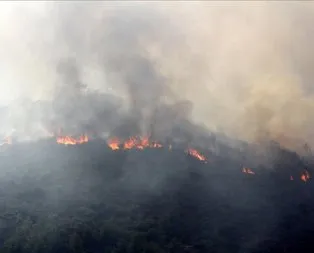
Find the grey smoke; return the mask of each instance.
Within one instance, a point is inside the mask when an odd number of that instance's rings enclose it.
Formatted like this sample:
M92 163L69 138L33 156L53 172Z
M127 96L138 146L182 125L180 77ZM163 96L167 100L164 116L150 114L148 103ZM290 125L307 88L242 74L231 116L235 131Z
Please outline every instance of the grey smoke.
M235 138L248 141L275 140L288 147L298 148L306 142L313 144L312 128L314 112L311 65L313 57L310 49L312 44L313 6L312 2L251 2L173 2L161 3L127 2L57 3L44 2L36 4L1 3L0 36L3 70L1 76L2 93L0 100L5 104L10 104L6 123L1 126L2 133L14 128L32 129L35 121L45 122L34 124L52 128L61 127L76 132L82 131L118 133L125 135L136 133L161 135L165 138L180 126L196 122L211 131L220 131ZM25 106L15 106L22 96L42 104L41 110ZM181 101L188 101L189 106L183 106ZM194 129L184 130L193 133ZM197 136L188 137L194 140Z

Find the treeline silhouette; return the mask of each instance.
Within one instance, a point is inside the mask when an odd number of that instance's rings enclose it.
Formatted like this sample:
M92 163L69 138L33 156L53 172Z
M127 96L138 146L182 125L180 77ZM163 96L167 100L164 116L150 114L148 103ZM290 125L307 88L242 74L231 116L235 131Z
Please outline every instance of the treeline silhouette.
M273 252L313 252L314 203L313 198L313 185L310 179L307 183L300 180L300 171L305 168L311 173L312 167L294 153L278 148L270 168L261 166L253 169L256 175L242 174L243 157L229 157L227 148L216 154L204 151L209 160L206 164L186 154L179 148L171 150L165 149L125 150L113 151L108 148L103 141L95 140L82 145L72 146L64 146L48 141L12 145L2 149L0 156L0 253L57 253L78 252L82 253L119 252L171 253L244 252L256 253ZM289 179L293 172L294 180Z

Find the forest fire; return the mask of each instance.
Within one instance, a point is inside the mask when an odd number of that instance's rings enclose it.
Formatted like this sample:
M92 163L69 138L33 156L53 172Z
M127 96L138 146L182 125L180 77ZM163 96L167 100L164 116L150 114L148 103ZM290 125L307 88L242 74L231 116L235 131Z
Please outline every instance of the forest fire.
M196 149L193 149L191 148L186 151L189 155L190 155L198 159L199 160L207 162L206 161L206 160L205 156L201 155Z
M308 171L307 170L303 170L305 171L301 174L301 180L305 182L306 182L310 179L310 175Z
M255 175L255 171L254 173L250 168L245 168L245 166L242 170L242 172L246 174L250 174Z
M124 141L122 141L115 137L113 137L107 141L108 146L113 150L117 150L122 149L124 150L135 149L143 150L145 148L160 148L164 146L158 142L150 141L148 137L131 137L128 139ZM190 155L202 161L206 161L206 160L205 156L201 154L195 149L188 149L186 152ZM172 148L170 144L169 149L170 151Z
M125 141L122 141L115 137L112 138L107 141L109 147L113 150L117 150L122 149L126 150L131 149L138 149L142 150L145 148L160 148L163 146L159 143L150 141L148 137L131 137Z
M89 140L87 135L83 135L78 138L76 138L69 136L61 136L57 137L57 142L58 144L69 145L73 145L82 144L88 142L88 140Z
M116 137L113 137L107 140L107 144L110 149L114 151L121 150L130 150L132 149L143 150L146 148L161 148L164 146L160 143L155 141L151 141L149 137L132 136L127 139L123 140ZM66 136L56 136L56 143L64 145L75 145L87 143L91 139L85 134L78 137ZM197 159L206 163L208 162L207 158L197 150L193 148L189 148L184 152ZM304 170L299 177L301 181L305 182L305 183L309 181L311 177L308 170ZM7 137L0 143L0 147L10 145L12 145L12 137ZM256 173L251 169L247 167L243 167L241 171L246 174L255 175ZM290 175L289 179L292 181L296 180L295 176ZM167 149L172 150L172 144L166 147Z
M110 149L111 148L112 150L116 150L120 149L120 143L119 139L115 138L111 138L113 139L110 139L107 143Z

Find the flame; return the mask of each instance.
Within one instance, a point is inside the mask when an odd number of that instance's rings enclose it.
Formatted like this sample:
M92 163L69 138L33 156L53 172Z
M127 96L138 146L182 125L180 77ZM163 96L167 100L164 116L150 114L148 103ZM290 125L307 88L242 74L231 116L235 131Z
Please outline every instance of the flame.
M155 142L151 142L148 137L138 137L132 136L134 137L131 137L125 141L124 142L115 137L112 138L107 141L108 146L113 150L118 150L121 148L125 150L134 149L138 149L142 150L145 148L160 148L163 146L159 143Z
M151 146L153 148L160 148L163 146L161 144L157 143L152 143Z
M192 156L198 159L198 160L205 161L206 161L206 157L199 153L197 150L191 148L187 150L187 153Z
M8 137L4 138L4 139L2 143L0 143L0 146L7 145L11 145L12 143L12 138L11 137Z
M121 143L120 142L118 138L113 138L109 140L108 141L107 143L109 147L113 150L117 150L121 147L119 147Z
M305 182L306 182L310 179L310 175L308 171L307 170L303 170L305 171L301 174L301 180Z
M124 141L122 141L116 137L114 137L108 140L107 143L110 149L114 150L125 149L123 150L133 149L137 149L142 150L146 148L159 148L164 147L160 143L152 141L147 137L139 137L133 136L128 139ZM69 136L60 136L56 137L57 144L70 145L74 145L86 143L90 140L87 135L82 135L76 138ZM190 148L186 150L186 153L198 159L198 160L208 162L205 156L201 154L195 149ZM307 182L311 178L309 173L306 169L301 174L301 181ZM5 137L0 145L1 146L8 145L12 145L12 137ZM242 169L242 173L255 175L255 172L250 169L250 168L244 167ZM294 177L290 174L290 181L294 181ZM172 145L170 144L168 148L172 151Z
M255 171L254 173L250 168L245 168L245 166L242 170L243 173L255 175Z
M163 145L159 143L154 141L149 141L151 140L147 137L139 137L133 136L124 141L119 140L117 137L113 137L107 141L107 143L110 149L115 150L124 149L122 150L137 149L142 150L146 148L159 148L163 147ZM198 152L197 150L189 148L186 152L190 155L202 161L206 161L206 157ZM169 150L171 150L173 146L169 145Z
M136 139L135 137L131 137L126 141L124 143L123 148L126 149L131 149L135 147L136 145Z
M57 143L60 144L69 145L73 145L82 144L88 142L89 140L87 135L83 135L78 138L76 138L69 136L61 136L57 137Z

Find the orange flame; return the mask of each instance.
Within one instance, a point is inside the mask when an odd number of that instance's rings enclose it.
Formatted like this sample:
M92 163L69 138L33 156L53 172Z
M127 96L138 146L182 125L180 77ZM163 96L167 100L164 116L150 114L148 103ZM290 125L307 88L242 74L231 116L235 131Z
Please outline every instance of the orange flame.
M134 136L124 141L124 142L115 137L108 140L107 143L110 149L114 150L125 149L123 150L134 149L138 149L142 150L145 148L161 148L163 144L157 143L159 142L150 141L148 137L138 137ZM69 136L60 136L56 137L57 144L70 145L74 145L86 143L90 140L87 135L82 135L76 138ZM201 154L195 149L190 148L186 150L188 154L198 159L198 160L208 162L205 156ZM302 181L307 182L311 178L310 174L307 170L303 170L300 177ZM12 145L12 137L6 137L0 145L1 146L8 145ZM242 172L246 174L250 174L255 175L255 172L248 168L243 166ZM290 180L293 181L294 177L290 174ZM169 144L169 150L172 150L172 146Z
M121 147L119 147L121 143L120 142L118 138L113 138L109 140L108 139L107 143L109 147L113 150L117 150Z
M192 156L198 159L198 160L205 161L206 161L206 157L199 153L197 150L191 148L187 150L187 153Z
M125 150L134 149L138 149L142 150L146 148L159 148L164 147L160 143L153 141L149 141L151 140L147 137L140 137L132 136L123 142L116 137L114 137L108 140L107 143L110 149L115 150L123 149ZM202 161L206 161L206 157L198 152L197 150L193 149L188 149L186 152L190 155ZM173 146L169 145L169 150L171 150Z
M148 137L135 137L133 136L123 142L118 139L119 138L114 137L110 139L107 141L109 148L111 148L113 150L118 150L121 148L125 150L132 149L138 149L142 150L145 148L160 148L163 146L159 143L155 142L151 142Z
M245 168L245 166L242 170L243 173L255 175L255 171L254 173L250 168Z
M301 174L301 180L305 182L306 182L310 179L310 175L308 171L307 170L303 170L305 171Z
M61 136L57 137L57 143L59 144L70 145L74 145L81 144L85 143L89 141L88 136L84 135L83 135L78 138L77 139L73 137L69 136Z
M136 139L135 137L131 137L126 141L124 143L123 148L126 149L131 149L135 147L136 147Z

